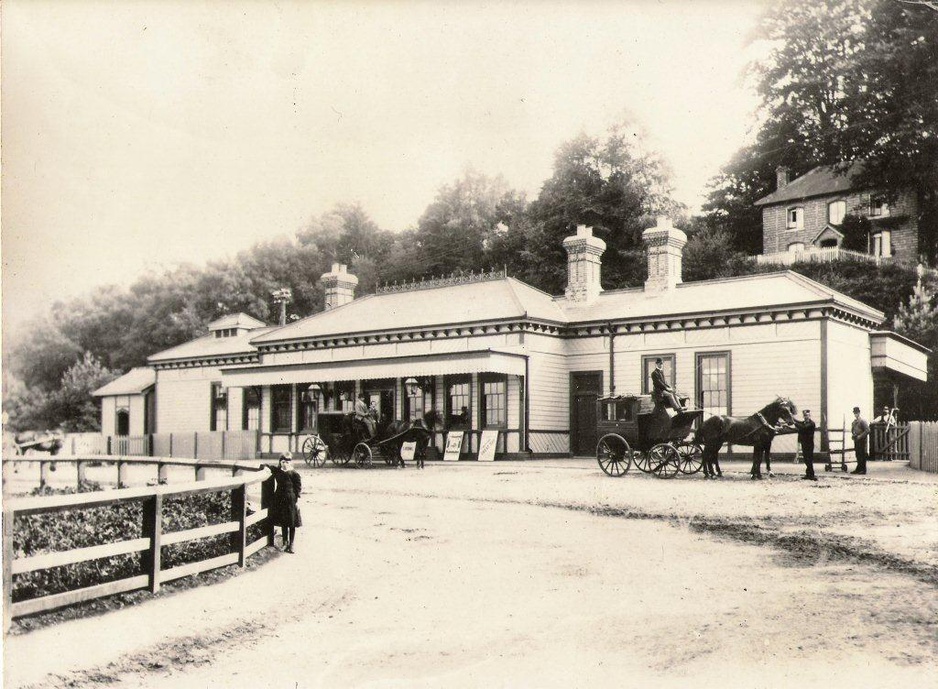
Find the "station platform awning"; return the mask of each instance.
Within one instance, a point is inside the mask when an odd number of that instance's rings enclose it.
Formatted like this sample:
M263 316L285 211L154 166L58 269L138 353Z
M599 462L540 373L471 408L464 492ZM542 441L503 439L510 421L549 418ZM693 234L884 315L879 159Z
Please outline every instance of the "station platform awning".
M930 350L923 346L896 333L887 331L870 332L871 356L871 363L874 373L884 374L888 377L899 375L922 381L927 381L927 363Z
M222 379L225 387L239 387L362 380L479 373L496 373L525 376L526 356L520 353L492 350L474 351L324 362L283 365L236 367L222 369Z

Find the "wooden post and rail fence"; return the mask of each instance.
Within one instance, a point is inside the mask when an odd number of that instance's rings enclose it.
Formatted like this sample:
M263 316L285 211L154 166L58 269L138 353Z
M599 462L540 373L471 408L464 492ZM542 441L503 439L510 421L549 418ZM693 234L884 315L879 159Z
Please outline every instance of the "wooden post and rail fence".
M82 475L80 464L92 462L114 462L121 476L121 468L134 464L155 463L159 474L170 464L192 466L197 479L190 482L50 496L4 498L2 520L4 633L9 629L13 618L45 611L59 607L106 596L145 589L156 593L162 584L183 577L230 565L245 566L246 559L274 541L274 531L269 519L265 524L261 538L249 541L247 528L266 520L273 496L273 479L267 469L259 466L257 462L209 462L176 458L152 458L97 456L91 457L58 457L43 459L42 463L77 463L79 480ZM13 544L15 519L29 515L67 513L129 502L142 502L142 520L139 537L86 547L17 557ZM13 575L132 553L140 553L140 565L138 574L113 581L21 601L13 602ZM231 513L228 521L175 532L163 532L163 501L170 497L230 492ZM161 565L161 548L171 545L229 533L228 552L222 555L165 569ZM248 515L248 491L251 486L260 491L261 503L258 511ZM3 459L4 478L17 462L35 462L36 456ZM205 480L205 472L209 467L232 473L230 477Z

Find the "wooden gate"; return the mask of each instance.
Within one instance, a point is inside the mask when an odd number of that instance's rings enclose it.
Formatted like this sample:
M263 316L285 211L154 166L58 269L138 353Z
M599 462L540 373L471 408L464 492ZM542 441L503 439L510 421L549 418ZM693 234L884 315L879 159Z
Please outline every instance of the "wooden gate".
M892 461L893 460L908 461L910 458L909 437L910 430L908 422L892 425L872 425L870 429L870 459Z

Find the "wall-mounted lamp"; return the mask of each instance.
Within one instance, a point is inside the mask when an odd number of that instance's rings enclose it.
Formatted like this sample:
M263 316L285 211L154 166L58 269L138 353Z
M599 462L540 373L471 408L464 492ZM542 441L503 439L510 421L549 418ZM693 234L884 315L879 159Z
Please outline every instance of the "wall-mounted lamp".
M304 397L307 401L313 401L317 400L320 393L326 401L332 396L333 388L327 383L318 383L314 382L309 385L303 393Z
M431 381L427 378L423 378L419 379L411 376L404 381L405 390L407 391L408 396L416 396L420 392L425 392L431 387Z

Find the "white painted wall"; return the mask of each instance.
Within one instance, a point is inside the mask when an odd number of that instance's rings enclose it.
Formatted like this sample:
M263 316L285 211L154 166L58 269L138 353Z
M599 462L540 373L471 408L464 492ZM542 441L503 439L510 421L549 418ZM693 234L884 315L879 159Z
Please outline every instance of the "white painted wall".
M869 421L873 416L873 382L871 366L871 349L868 331L843 323L831 321L828 325L828 411L830 428L842 428L845 420L849 431L849 425L853 419L852 408L858 405L861 409L861 414Z
M195 367L193 368L158 370L156 390L157 400L157 427L161 433L192 431L209 431L211 418L211 382L223 382L219 367ZM229 399L229 416L232 408Z

